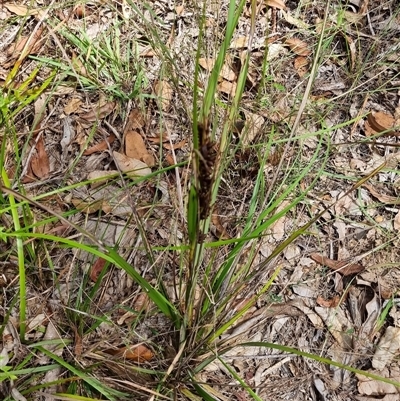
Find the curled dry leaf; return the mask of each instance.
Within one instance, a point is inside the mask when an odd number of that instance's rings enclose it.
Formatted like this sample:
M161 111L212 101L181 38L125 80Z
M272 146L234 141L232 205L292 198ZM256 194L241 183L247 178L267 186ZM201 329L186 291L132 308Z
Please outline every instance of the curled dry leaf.
M82 100L78 98L74 98L70 99L66 106L65 106L63 110L66 115L69 115L76 112L80 107L82 104Z
M26 36L21 37L17 43L10 46L7 51L8 56L14 59L20 56L20 54L24 51L23 58L30 54L35 54L39 52L42 48L43 44L46 39L43 34L44 28L39 28L34 35Z
M184 139L183 140L175 144L165 143L163 145L164 148L170 150L174 149L175 150L183 148L186 145L187 141L188 140Z
M384 136L397 135L392 129L394 125L395 121L394 117L391 114L380 111L378 112L368 114L367 122L365 124L366 136L370 136L374 135L378 133L384 133Z
M246 121L243 128L241 132L241 138L243 145L247 145L251 144L260 131L264 124L264 118L261 116L244 110Z
M90 271L90 279L94 282L96 282L105 266L106 262L106 260L102 258L98 258L94 264L93 265Z
M372 365L374 369L380 370L384 369L386 365L390 364L390 363L398 352L400 348L400 327L395 327L389 326L383 336L380 340L375 353L372 360Z
M21 16L36 15L40 13L40 9L33 9L23 5L18 5L10 3L6 3L2 6L6 8L11 12L19 16Z
M400 204L400 201L398 197L382 194L378 191L371 185L367 184L364 184L363 187L365 187L370 192L372 196L376 198L381 202L385 204Z
M128 359L135 362L141 363L152 360L154 356L153 352L143 344L138 345L126 346L116 349L108 349L103 352L114 356L118 358Z
M334 297L330 299L326 299L321 296L318 296L316 300L316 302L319 306L327 308L336 308L340 303L340 297L338 296L334 296Z
M86 156L91 155L91 154L104 151L108 149L110 144L112 144L115 140L116 139L114 134L112 133L108 138L89 148L83 152L83 155Z
M219 91L227 94L232 97L234 97L236 92L236 88L237 86L235 82L231 82L224 80L218 84L217 89Z
M305 57L311 54L311 52L308 48L308 44L300 39L296 38L292 37L294 38L287 38L285 42L296 55Z
M344 261L339 261L328 258L316 253L312 253L310 256L311 259L320 264L328 267L333 270L338 272L345 276L358 273L364 270L364 268L361 264L355 263L351 263Z
M269 7L277 8L278 9L282 10L286 10L286 8L285 4L283 0L267 0L266 3Z
M155 92L156 96L160 99L161 109L164 111L168 111L168 110L170 106L173 95L173 90L171 86L167 81L163 80L155 82Z
M215 233L217 238L225 240L225 239L229 239L231 238L227 232L225 228L222 224L220 220L220 218L218 214L212 214L211 220L215 227L216 231Z
M44 143L43 136L41 136L36 143L36 153L33 154L31 159L30 164L32 171L37 178L43 178L47 177L50 171L50 164L48 156L45 147Z
M126 156L118 152L114 151L113 154L116 163L121 171L125 173L132 178L142 177L151 174L151 169L143 162L139 160L132 158Z
M99 104L97 108L86 113L80 114L80 118L81 118L89 122L94 122L104 118L110 114L115 108L116 106L116 102L107 102L104 104Z
M135 108L130 112L127 124L126 125L124 132L125 133L131 130L138 130L144 127L145 123L145 120L143 115L140 109Z
M232 81L236 80L236 75L234 71L225 63L222 68L220 73L220 77L228 81ZM200 66L206 70L210 72L213 68L215 63L215 59L211 58L200 58L199 61Z
M294 66L299 76L302 77L308 72L308 63L309 65L307 58L302 56L297 56L294 62Z

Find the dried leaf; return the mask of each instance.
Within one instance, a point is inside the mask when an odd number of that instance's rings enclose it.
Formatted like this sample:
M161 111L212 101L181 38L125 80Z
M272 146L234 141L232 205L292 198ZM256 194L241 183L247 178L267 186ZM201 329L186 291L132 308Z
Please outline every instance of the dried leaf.
M220 218L221 217L217 214L212 214L211 220L212 222L215 226L216 230L216 234L217 238L222 239L229 239L231 238L221 223Z
M338 296L334 296L334 297L330 299L326 299L321 296L318 296L316 300L316 303L320 306L326 308L336 308L340 303L340 297Z
M98 105L97 109L92 110L86 113L80 114L80 117L88 122L94 122L102 119L109 115L115 108L116 106L116 102L107 102L104 104Z
M256 137L259 133L264 124L264 119L262 116L247 111L243 111L245 116L246 120L243 130L241 132L241 140L244 146L251 144Z
M230 48L233 49L241 49L246 48L248 47L249 37L245 36L240 36L232 41L230 45Z
M220 77L228 81L232 81L236 80L237 75L235 73L229 66L225 63L222 68L220 73ZM208 71L212 71L213 68L215 63L215 59L211 58L200 58L199 61L200 66L207 70Z
M7 51L8 56L14 58L18 58L24 50L23 59L30 54L36 54L43 48L43 44L46 39L43 35L44 28L39 28L34 35L25 36L21 37L17 43L10 46Z
M398 352L400 348L400 327L394 327L390 326L386 328L384 336L380 340L372 360L372 365L374 369L380 370L384 369L386 365L390 364L390 363Z
M163 147L169 150L175 149L173 150L175 150L183 148L186 145L187 141L188 140L184 139L183 140L179 142L176 144L165 143L164 142Z
M128 177L135 178L145 176L151 174L151 169L143 162L139 160L132 158L126 156L118 152L114 151L113 154L115 161L122 172L127 173Z
M101 152L109 149L109 145L113 143L114 142L116 138L114 134L112 132L108 138L102 141L97 144L92 146L83 152L83 156L87 156L97 152Z
M138 345L126 346L116 349L108 349L103 352L115 356L119 358L128 359L139 363L143 363L152 360L154 356L153 352L143 344Z
M101 199L93 201L87 202L81 199L77 198L73 198L72 197L71 202L75 207L78 210L84 213L90 214L95 213L102 210L103 208L103 200Z
M11 12L19 16L37 15L41 11L38 9L33 9L23 5L18 5L10 3L6 3L2 6L6 8Z
M34 118L34 124L33 124L31 129L33 133L34 137L35 136L40 132L41 125L42 120L43 121L45 110L46 112L46 96L42 95L40 95L36 100L34 104L35 115Z
M96 282L104 268L106 263L106 260L102 258L98 258L94 264L93 265L90 271L90 279L94 282Z
M171 166L175 165L175 162L171 154L172 153L168 153L167 155L166 153L165 159L168 165Z
M90 184L92 188L96 188L102 185L108 181L110 179L114 178L118 175L118 171L116 170L111 170L105 171L95 170L88 174L87 179L90 180L96 180Z
M142 161L147 164L147 166L151 167L155 165L155 161L153 156L148 153L146 146L142 137L138 132L134 131L128 131L125 136L125 152L126 156Z
M308 30L310 29L310 25L303 21L299 19L295 18L291 16L290 11L284 12L286 11L282 11L282 14L284 18L289 24L293 25L298 28L306 30Z
M69 102L65 106L63 110L66 115L69 115L76 112L80 107L82 104L82 100L78 98L73 98L69 100Z
M46 152L44 143L43 136L41 136L36 143L36 152L32 156L30 164L33 172L35 176L39 178L43 178L47 177L50 171L50 164L48 156Z
M399 210L394 218L394 223L393 221L394 227L395 230L400 230L400 212Z
M299 56L295 58L294 65L294 66L299 76L302 77L308 72L308 61L306 57Z
M155 85L155 90L156 96L160 99L162 112L163 111L168 111L173 95L173 90L171 86L167 81L163 80L159 81L157 81Z
M179 5L181 6L177 6L175 7L175 11L177 15L177 16L181 16L183 13L184 9L184 5Z
M395 134L391 129L393 128L395 122L394 118L391 114L380 111L374 113L370 113L367 120L370 128L376 133L380 133L385 132L384 136L389 136Z
M72 65L76 72L81 75L85 77L88 77L88 73L86 68L84 64L78 56L73 52L72 55L72 60L71 58Z
M311 52L308 48L308 44L300 39L296 38L292 37L294 38L287 38L285 42L295 54L305 57L311 54Z
M217 89L219 91L227 94L232 97L234 97L235 96L237 84L236 83L223 80L223 81L218 84Z
M316 253L312 253L310 256L311 259L320 264L328 267L333 270L338 272L345 276L358 273L364 270L364 267L360 264L356 263L352 263L345 261L338 261L328 258Z
M379 193L373 186L368 184L364 184L363 187L365 187L371 194L373 196L379 200L381 202L385 204L400 204L400 199L397 197Z
M266 3L269 7L277 8L278 9L282 10L286 10L286 8L285 4L283 0L267 0Z
M132 130L139 130L144 127L145 123L145 119L140 109L135 108L134 110L133 108L129 115L128 121L124 130L124 134L129 131Z

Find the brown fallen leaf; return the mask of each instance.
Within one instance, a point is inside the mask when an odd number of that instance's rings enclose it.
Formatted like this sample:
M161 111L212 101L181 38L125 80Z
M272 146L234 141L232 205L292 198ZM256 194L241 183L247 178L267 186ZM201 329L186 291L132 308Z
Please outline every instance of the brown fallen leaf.
M172 153L167 153L165 157L165 159L168 165L171 166L175 165L174 159L173 158L171 154Z
M160 131L159 136L152 137L148 136L147 139L150 142L154 144L159 145L161 141L162 142L168 142L170 138L169 137L168 133L162 132L161 133Z
M95 170L91 172L87 175L87 180L93 180L90 184L92 188L96 188L104 184L109 180L115 178L120 173L116 170L109 170L105 171L101 170Z
M155 93L160 102L162 111L168 111L168 110L170 106L173 95L173 90L171 86L167 81L163 80L156 82L154 87L155 91Z
M235 82L231 82L224 80L218 84L217 89L219 91L227 94L232 97L234 97L235 96L237 84Z
M391 114L380 111L378 112L368 114L367 122L365 123L367 136L369 136L384 132L384 136L398 135L398 133L394 132L392 129L394 125L395 121L394 117Z
M50 164L48 156L44 144L43 135L38 138L35 147L37 152L33 154L31 159L30 164L32 171L37 178L43 178L47 177L50 171Z
M88 202L78 198L73 198L72 197L71 202L75 207L78 210L84 213L92 214L97 212L103 210L103 200L101 199L94 201Z
M239 49L246 48L248 47L249 37L247 36L240 36L232 41L230 45L230 48L233 49Z
M400 204L400 199L397 197L384 194L383 194L376 190L373 186L368 184L364 184L363 187L365 187L370 192L372 196L376 198L381 202L385 204Z
M267 0L266 3L269 7L278 8L276 9L286 10L286 8L285 4L283 0Z
M154 167L155 163L154 157L148 152L142 136L138 132L134 131L128 131L125 135L125 152L126 156L142 161L150 167Z
M23 5L18 5L10 3L4 3L2 6L6 8L12 13L17 14L15 15L22 16L35 15L39 14L40 10L38 9L33 9Z
M311 54L311 50L309 50L307 43L297 38L293 37L292 38L288 38L285 42L296 55L305 57Z
M140 109L135 108L130 112L126 126L124 132L125 133L131 130L138 130L144 127L145 123L145 119Z
M86 68L84 64L78 56L73 52L72 51L72 55L71 62L73 67L75 71L76 72L81 75L85 77L88 77L88 73Z
M318 296L316 300L316 302L319 306L327 308L335 308L339 305L340 301L340 297L338 296L334 296L334 297L330 299L326 299L320 296Z
M80 107L82 104L82 100L78 98L73 98L69 100L69 101L65 106L63 110L66 115L69 115L76 112Z
M151 174L151 169L147 165L147 164L139 160L132 158L126 156L118 152L114 151L113 154L116 163L121 171L125 173L132 178L142 177Z
M227 81L235 81L237 77L236 73L225 63L222 67L220 74L220 78L221 78ZM211 58L200 58L199 61L199 65L203 68L208 71L211 71L213 68L215 63L215 59Z
M112 132L109 137L106 139L92 146L83 152L83 155L86 156L91 155L91 154L108 150L110 144L111 144L115 141L116 137L115 136Z
M93 265L90 271L90 279L94 282L96 282L104 268L106 263L106 260L102 258L98 258Z
M143 344L138 345L126 346L116 349L112 349L112 348L104 350L105 353L112 355L118 358L122 358L131 360L139 363L143 363L151 360L154 356L153 352Z
M107 102L104 104L100 105L95 109L85 113L83 113L79 115L81 119L85 120L88 122L94 122L104 118L110 114L115 108L116 106L116 102Z
M183 140L175 144L172 144L172 147L170 143L164 143L163 146L166 149L170 150L174 149L175 150L183 148L186 144L187 143L186 139L183 139Z
M302 56L297 56L294 62L294 66L299 76L302 77L308 72L308 66L309 64L307 58Z
M43 35L44 28L40 27L32 37L32 35L26 36L21 37L17 43L10 46L7 50L7 55L13 59L18 58L24 50L24 58L30 54L37 54L41 50L46 39Z
M338 261L328 258L316 253L312 253L310 256L311 259L320 264L328 267L333 270L338 272L344 276L348 276L349 275L358 273L364 270L364 268L361 264L355 263L351 263L344 261Z
M216 229L216 235L219 239L223 239L223 240L231 238L227 232L225 228L221 223L220 218L218 214L212 214L211 220L214 225Z

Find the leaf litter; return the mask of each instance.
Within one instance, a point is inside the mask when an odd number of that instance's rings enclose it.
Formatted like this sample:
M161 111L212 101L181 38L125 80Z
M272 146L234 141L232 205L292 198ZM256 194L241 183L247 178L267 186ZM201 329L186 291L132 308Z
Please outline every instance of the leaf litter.
M302 163L309 163L317 132L324 126L336 126L329 139L334 149L329 156L325 173L294 212L277 219L265 234L254 260L262 262L297 224L306 223L305 209L316 215L333 200L337 201L310 230L309 234L273 262L283 266L269 299L249 311L238 325L227 332L224 341L234 345L241 338L273 342L327 355L337 362L356 364L388 378L399 378L395 357L399 349L398 303L392 302L387 320L378 328L377 323L387 301L398 296L398 185L397 162L387 170L379 172L360 188L344 195L361 176L366 176L388 156L397 154L398 102L393 71L399 65L395 58L386 65L367 60L383 60L396 40L391 37L382 42L377 33L391 16L388 10L372 1L352 4L345 13L346 24L338 27L339 2L333 2L328 29L339 28L329 48L330 56L319 66L308 109L298 133L302 145L287 157L302 153ZM45 188L55 176L62 185L79 184L86 190L56 196L54 208L75 212L70 219L115 248L149 280L157 280L149 266L160 263L169 277L176 268L176 259L167 253L150 262L138 232L144 229L152 247L182 244L182 230L177 194L182 191L175 176L165 172L163 188L147 177L163 163L165 168L190 158L190 121L183 116L179 93L192 100L183 83L179 88L157 73L162 60L141 31L130 35L143 62L149 85L141 89L148 96L133 103L102 93L109 86L112 76L97 76L106 83L99 93L84 92L77 84L63 92L61 85L53 94L46 92L50 100L32 131L40 130L31 141L31 155L23 154L27 193L32 197L40 194L40 186L28 187L37 181ZM292 124L311 66L321 22L307 6L298 7L292 2L270 0L261 6L256 34L263 46L269 45L267 59L271 66L263 72L261 46L248 49L248 16L241 16L238 31L219 78L218 90L224 102L232 98L237 90L237 63L242 49L249 50L251 65L240 111L244 125L238 137L247 150L239 158L239 170L232 165L221 189L221 197L212 217L214 235L218 240L236 238L241 232L241 218L246 215L246 189L250 194L254 186L247 163L255 163L257 144L266 144L271 131L285 132L287 125ZM68 333L75 341L74 353L81 358L94 342L109 359L145 364L159 358L154 328L167 331L171 329L150 316L146 324L137 321L138 299L145 296L123 272L110 266L104 273L105 260L81 251L73 256L60 250L58 255L47 249L49 257L65 261L57 272L61 284L53 297L65 307L69 297L77 301L76 291L86 273L94 284L104 272L103 280L91 307L119 324L101 325L90 334ZM262 399L340 399L398 395L396 387L357 375L352 378L340 369L323 368L315 362L260 348L236 347L226 357ZM152 5L166 21L160 29L178 62L180 83L193 82L193 44L198 42L194 16L198 10L187 4L171 8L162 2ZM22 53L24 66L33 70L36 60L27 56L50 51L43 41L47 30L41 27L34 33L28 29L8 47L8 59L0 65L8 74ZM118 12L100 3L95 14L89 6L67 10L72 16L65 22L73 32L83 19L87 19L87 36L95 43ZM65 312L52 301L54 316L47 319L40 309L30 308L28 325L32 338L44 339L53 322L65 322ZM199 374L199 379L213 385L218 394L227 390L222 384L227 376L235 383L223 364L216 364ZM283 155L282 147L277 144L268 156L269 167L264 170L265 181L270 183ZM356 90L347 71L359 71L371 95L366 102ZM41 11L7 3L6 12L34 19ZM211 52L198 60L204 74L203 86L215 63L215 54ZM76 48L76 55L69 55L81 77L91 77ZM214 44L217 21L210 11L205 39ZM349 125L339 126L353 117L347 114L352 106L359 116L350 133ZM19 171L9 148L6 171ZM258 100L253 89L266 84L268 96ZM177 293L179 285L173 280L165 280L169 291ZM37 111L29 107L20 115L28 121ZM144 219L143 227L131 220L134 211ZM6 277L6 294L9 298L14 281ZM27 80L29 73L22 70L18 74L19 83ZM270 31L279 38L269 44L266 39ZM27 132L21 120L16 122L21 134ZM284 200L274 212L279 213L290 201ZM379 41L379 53L367 53ZM129 332L131 322L137 323L136 334ZM179 172L183 178L188 172L183 166ZM35 293L31 285L31 295L48 302ZM57 37L65 47L64 38L57 32ZM318 2L314 5L322 14L323 8ZM298 186L308 185L306 176ZM104 338L111 338L107 345L102 343ZM110 362L110 370L119 368ZM38 81L46 77L39 72Z

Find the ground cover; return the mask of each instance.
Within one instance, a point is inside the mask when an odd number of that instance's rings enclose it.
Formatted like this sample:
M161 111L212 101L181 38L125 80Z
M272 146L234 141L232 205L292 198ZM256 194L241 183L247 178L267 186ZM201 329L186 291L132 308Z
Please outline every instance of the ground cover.
M0 392L4 400L121 400L125 399L224 400L400 400L400 375L398 359L400 345L398 232L400 228L398 154L400 117L399 88L400 7L396 1L247 1L166 2L46 2L4 2L0 9L0 137L1 141L0 246L1 327Z

